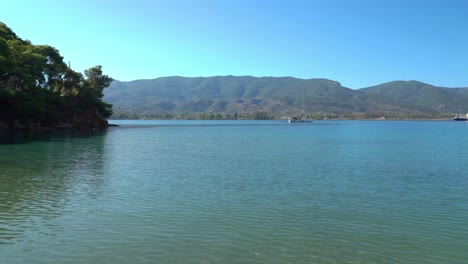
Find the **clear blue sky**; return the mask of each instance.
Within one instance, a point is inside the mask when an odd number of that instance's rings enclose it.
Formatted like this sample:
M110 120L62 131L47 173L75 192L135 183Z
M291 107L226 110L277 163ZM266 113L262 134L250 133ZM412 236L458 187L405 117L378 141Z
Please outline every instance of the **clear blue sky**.
M440 86L451 87L468 87L468 0L283 0L113 0L58 0L16 0L3 2L0 11L0 19L16 32L19 37L30 40L35 44L48 44L58 49L66 62L70 61L73 69L80 71L98 64L103 66L104 73L116 79L124 81L179 75L187 77L225 75L288 76L303 78L327 78L341 82L344 86L356 89L395 80L417 80Z

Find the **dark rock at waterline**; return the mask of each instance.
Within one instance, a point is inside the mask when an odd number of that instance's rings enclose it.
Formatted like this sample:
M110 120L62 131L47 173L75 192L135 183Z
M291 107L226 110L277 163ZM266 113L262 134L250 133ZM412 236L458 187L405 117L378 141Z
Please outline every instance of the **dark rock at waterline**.
M109 127L108 121L99 113L96 109L95 111L82 112L72 117L61 120L55 124L51 125L45 126L37 122L31 121L19 121L17 120L12 123L0 120L0 131L9 132L30 132L28 131L37 132L50 132L58 130L103 130Z

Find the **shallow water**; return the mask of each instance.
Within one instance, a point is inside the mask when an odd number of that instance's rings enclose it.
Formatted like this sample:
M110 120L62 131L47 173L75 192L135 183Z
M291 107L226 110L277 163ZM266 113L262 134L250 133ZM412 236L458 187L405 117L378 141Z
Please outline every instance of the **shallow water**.
M357 121L318 121L309 125L289 125L279 121L114 121L123 125L103 133L83 136L63 134L34 137L28 136L3 138L0 148L0 263L468 263L468 174L464 165L468 159L468 123L461 122Z

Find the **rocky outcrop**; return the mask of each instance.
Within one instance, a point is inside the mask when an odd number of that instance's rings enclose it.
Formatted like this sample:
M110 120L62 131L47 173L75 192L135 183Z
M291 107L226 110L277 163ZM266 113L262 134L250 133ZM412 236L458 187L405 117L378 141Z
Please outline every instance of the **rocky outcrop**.
M16 121L11 124L7 122L0 120L0 132L31 131L46 132L51 131L68 129L71 130L102 130L107 129L109 125L106 119L101 115L97 109L86 112L80 113L72 117L61 120L54 125L50 126L44 126L39 123L31 121L26 122L22 122Z
M101 130L105 129L109 127L107 120L101 115L97 109L93 110L95 111L84 112L76 115L69 119L59 123L55 127L58 129L84 129Z

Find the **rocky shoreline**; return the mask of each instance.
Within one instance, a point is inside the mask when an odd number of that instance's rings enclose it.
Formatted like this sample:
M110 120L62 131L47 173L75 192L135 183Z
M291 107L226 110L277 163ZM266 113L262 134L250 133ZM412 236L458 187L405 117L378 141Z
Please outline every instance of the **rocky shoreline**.
M0 132L53 132L59 130L94 130L92 131L105 130L110 126L107 120L96 110L95 112L82 113L71 118L65 119L62 120L53 125L49 125L45 126L38 122L30 121L25 122L21 122L17 120L13 122L9 122L0 120Z

